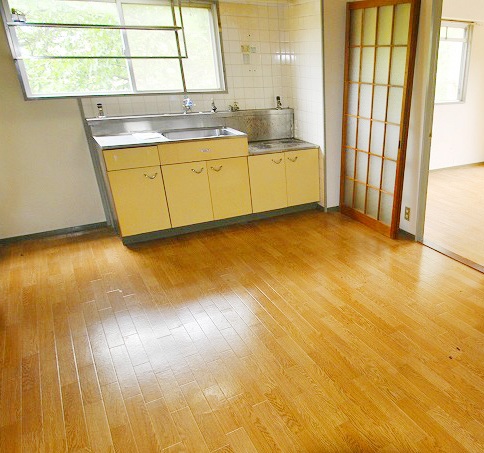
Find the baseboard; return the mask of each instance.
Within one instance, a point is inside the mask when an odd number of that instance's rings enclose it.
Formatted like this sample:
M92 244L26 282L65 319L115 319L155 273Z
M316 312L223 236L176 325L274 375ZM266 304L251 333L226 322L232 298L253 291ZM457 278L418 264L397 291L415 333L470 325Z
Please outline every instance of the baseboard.
M57 236L79 233L107 227L107 222L101 222L97 223L83 225L59 229L25 235L6 238L0 239L0 244L7 244L29 240L39 239Z
M401 229L399 229L398 237L399 239L403 239L415 241L416 240L416 236L415 235Z
M315 202L276 210L250 214L226 219L207 222L164 230L136 235L129 236L122 238L123 245L133 245L139 243L157 239L168 238L182 235L192 233L220 228L233 225L249 223L254 221L267 219L284 215L311 210L317 210L319 205Z
M446 167L429 170L430 173L435 172L448 170L455 169L460 169L468 167L473 167L480 166L484 165L484 162L477 162L475 163L465 164L453 166Z
M484 274L484 266L474 262L455 253L430 241L426 241L425 238L422 243L424 245L446 256L467 266Z
M327 208L318 203L316 207L316 210L319 210L328 213L336 212L340 212L340 207L338 206Z

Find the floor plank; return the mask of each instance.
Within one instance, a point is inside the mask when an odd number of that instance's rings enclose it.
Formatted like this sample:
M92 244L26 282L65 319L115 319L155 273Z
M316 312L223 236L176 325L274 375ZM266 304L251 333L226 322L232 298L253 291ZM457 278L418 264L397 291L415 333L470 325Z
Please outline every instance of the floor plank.
M203 452L450 451L484 451L484 275L410 240L393 241L337 213L327 214L314 211L126 247L108 230L0 245L0 452L30 451Z
M443 248L478 264L484 267L484 251L483 230L484 208L484 163L473 165L436 170L429 172L429 179L425 220L424 240Z

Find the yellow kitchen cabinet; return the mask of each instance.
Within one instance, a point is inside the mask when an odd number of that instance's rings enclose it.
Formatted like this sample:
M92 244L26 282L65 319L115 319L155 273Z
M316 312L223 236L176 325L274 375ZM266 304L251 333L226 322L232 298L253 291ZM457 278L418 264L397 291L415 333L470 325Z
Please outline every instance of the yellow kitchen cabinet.
M248 160L253 211L254 213L272 210L287 207L286 179L285 170L284 153L276 153L272 154L266 154L254 156L249 156Z
M252 210L247 159L247 157L233 158L207 161L207 163L214 219L216 220L249 214Z
M213 220L213 216L206 161L162 166L162 171L171 220L173 227L178 227L205 222Z
M160 166L152 166L141 168L112 171L108 172L108 176L122 237L166 229L171 227L167 204L164 189Z
M318 151L316 148L307 150L289 151L285 152L285 163L287 187L287 198L288 206L298 205L318 201L320 196L319 193L319 174Z

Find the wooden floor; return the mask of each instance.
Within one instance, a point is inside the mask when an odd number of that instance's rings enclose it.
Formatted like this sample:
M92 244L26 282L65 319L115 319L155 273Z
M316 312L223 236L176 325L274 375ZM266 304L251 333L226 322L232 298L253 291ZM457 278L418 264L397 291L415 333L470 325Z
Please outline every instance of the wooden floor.
M100 231L75 236L29 241L0 247L0 443L2 452L116 451L121 452L341 452L484 451L484 275L413 241L392 241L339 214L306 213L126 248L110 232Z
M444 169L430 172L429 179L424 239L480 265L484 267L484 164Z

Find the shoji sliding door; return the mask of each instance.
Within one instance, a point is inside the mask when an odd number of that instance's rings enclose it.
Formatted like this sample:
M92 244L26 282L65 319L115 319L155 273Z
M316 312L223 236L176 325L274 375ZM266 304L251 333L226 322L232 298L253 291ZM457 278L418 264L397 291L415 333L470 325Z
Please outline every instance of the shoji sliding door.
M347 14L346 54L341 179L341 208L342 212L391 237L396 237L399 226L408 127L417 35L418 18L420 2L412 0L377 0L347 3Z

